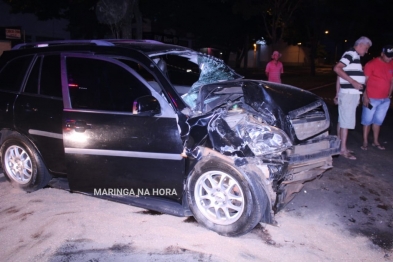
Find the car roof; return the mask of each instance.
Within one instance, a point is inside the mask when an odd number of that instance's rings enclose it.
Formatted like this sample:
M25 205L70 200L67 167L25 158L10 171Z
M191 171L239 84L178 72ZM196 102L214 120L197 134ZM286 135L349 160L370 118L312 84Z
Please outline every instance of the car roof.
M92 46L109 47L114 47L130 48L138 50L148 55L157 55L172 52L195 52L194 50L184 47L175 45L167 44L153 40L120 39L99 39L97 40L69 40L51 41L43 42L27 43L19 44L12 48L12 50L24 50L29 49L33 53L39 49L43 48L48 49L60 49L67 46L68 47L73 46L76 48L83 46Z

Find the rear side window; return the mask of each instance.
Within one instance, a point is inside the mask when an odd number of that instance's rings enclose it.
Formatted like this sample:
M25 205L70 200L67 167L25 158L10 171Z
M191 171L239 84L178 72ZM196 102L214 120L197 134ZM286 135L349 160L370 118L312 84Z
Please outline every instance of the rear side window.
M47 96L61 98L62 96L61 74L60 63L60 55L49 55L44 57L37 59L29 76L24 92L29 93L38 94Z
M19 91L27 70L31 62L33 56L25 56L14 59L9 62L1 69L0 74L0 89L9 91L13 91L17 92Z
M112 111L119 111L132 112L133 103L136 98L151 94L150 90L131 73L119 65L106 61L94 59L68 57L66 61L68 82L72 108L79 109L90 109Z
M24 91L25 93L38 94L38 89L40 72L41 64L41 58L38 58L35 63L31 71L27 82Z

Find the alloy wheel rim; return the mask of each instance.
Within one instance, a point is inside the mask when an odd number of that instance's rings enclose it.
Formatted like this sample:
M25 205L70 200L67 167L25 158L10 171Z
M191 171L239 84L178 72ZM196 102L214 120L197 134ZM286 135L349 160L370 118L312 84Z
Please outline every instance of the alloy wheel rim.
M22 148L18 146L11 146L6 150L5 155L5 167L7 172L16 183L23 185L29 183L32 177L32 173L33 169L32 166L32 162L27 152Z
M219 171L209 171L200 176L196 182L194 194L196 203L199 209L205 217L214 223L221 225L228 225L237 221L243 213L245 204L244 194L238 182L229 174Z

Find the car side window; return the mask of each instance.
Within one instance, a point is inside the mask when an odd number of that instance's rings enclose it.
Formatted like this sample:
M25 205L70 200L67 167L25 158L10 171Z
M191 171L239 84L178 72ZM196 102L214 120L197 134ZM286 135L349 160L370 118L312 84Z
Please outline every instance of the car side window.
M10 91L18 92L24 79L26 71L30 64L33 56L23 56L25 57L20 57L12 60L3 67L0 72L0 89Z
M31 71L27 82L24 91L26 93L38 94L53 97L61 98L62 96L61 74L60 63L60 59L59 55L49 55L44 57L40 57L36 60L34 65Z
M125 64L131 68L149 84L157 93L162 93L162 89L161 87L152 74L148 71L142 65L135 62L135 61L124 59L119 59L119 61Z
M39 57L35 62L35 63L31 71L27 82L25 86L24 91L25 93L38 94L39 77L40 73L41 61L41 57Z
M53 97L62 97L61 71L60 66L60 55L48 55L43 58L41 70L41 75L39 89L40 94Z
M147 95L151 95L150 90L133 75L128 71L122 67L113 63L107 61L96 59L73 57L67 57L66 62L67 74L71 104L72 108L79 109L89 109L113 111L119 111L132 112L133 103L135 99Z

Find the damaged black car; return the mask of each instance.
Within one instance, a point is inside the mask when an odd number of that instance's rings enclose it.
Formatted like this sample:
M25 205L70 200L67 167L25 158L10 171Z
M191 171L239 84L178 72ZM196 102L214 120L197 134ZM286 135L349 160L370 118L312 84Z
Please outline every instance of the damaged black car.
M217 58L183 47L146 40L82 40L24 44L5 52L0 59L0 125L1 163L6 178L13 184L30 192L50 185L55 187L59 185L67 190L107 199L177 216L194 216L199 223L221 235L238 236L247 233L259 223L276 224L274 216L301 190L305 182L315 179L332 166L332 156L339 153L340 140L328 133L330 122L327 106L322 99L309 92L292 86L257 80L246 80Z

